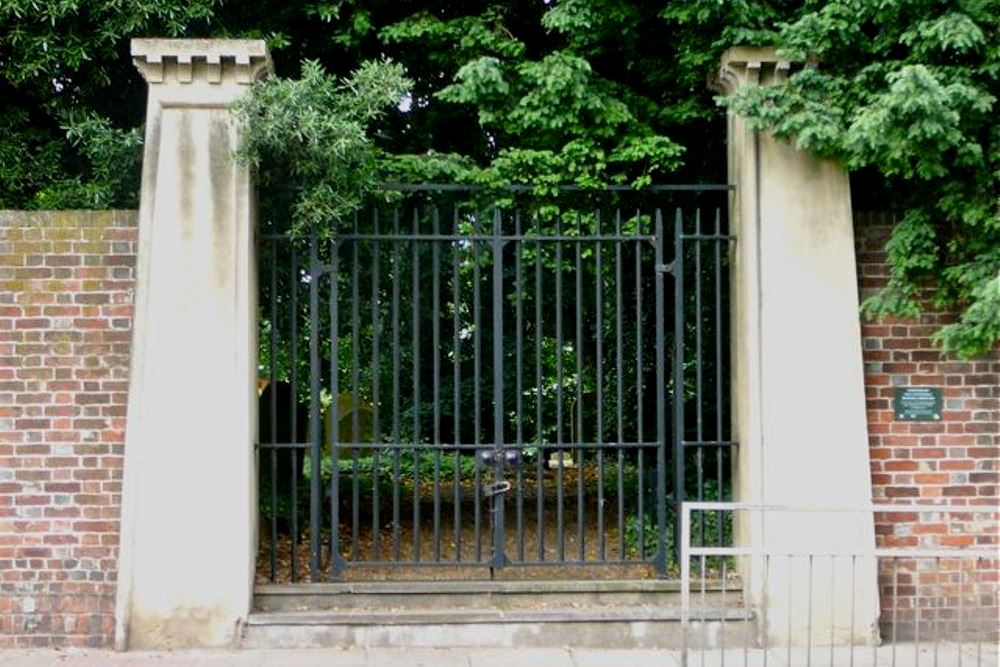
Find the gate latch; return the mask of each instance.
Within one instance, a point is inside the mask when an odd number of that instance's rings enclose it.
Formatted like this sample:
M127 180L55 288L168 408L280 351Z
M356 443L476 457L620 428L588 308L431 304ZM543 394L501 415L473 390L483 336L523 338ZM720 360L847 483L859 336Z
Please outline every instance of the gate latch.
M494 496L508 492L511 488L511 483L508 481L501 481L489 485L484 488L483 492L484 498L490 498Z

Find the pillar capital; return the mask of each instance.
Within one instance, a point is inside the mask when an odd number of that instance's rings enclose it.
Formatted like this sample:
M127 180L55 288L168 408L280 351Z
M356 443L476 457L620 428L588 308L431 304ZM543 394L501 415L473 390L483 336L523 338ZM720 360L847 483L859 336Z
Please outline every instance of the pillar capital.
M131 52L134 64L151 87L159 85L176 85L221 87L225 84L248 85L272 72L272 61L264 40L214 39L132 39Z
M720 58L720 66L710 82L712 88L724 95L730 95L747 85L764 85L785 81L793 66L803 64L778 57L775 47L751 47L741 46L727 49Z

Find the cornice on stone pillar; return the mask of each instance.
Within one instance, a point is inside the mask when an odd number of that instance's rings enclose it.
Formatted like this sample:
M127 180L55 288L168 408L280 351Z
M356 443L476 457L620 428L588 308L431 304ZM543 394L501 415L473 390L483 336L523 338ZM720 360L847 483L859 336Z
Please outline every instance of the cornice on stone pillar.
M149 84L195 84L199 83L218 84L229 82L247 85L271 72L273 68L271 57L263 40L209 39L132 39L131 52L134 64Z
M724 52L721 58L720 67L710 81L710 87L724 95L729 95L748 85L766 85L785 81L790 73L793 66L802 64L778 57L775 47L732 47ZM814 66L814 63L805 63L806 66Z

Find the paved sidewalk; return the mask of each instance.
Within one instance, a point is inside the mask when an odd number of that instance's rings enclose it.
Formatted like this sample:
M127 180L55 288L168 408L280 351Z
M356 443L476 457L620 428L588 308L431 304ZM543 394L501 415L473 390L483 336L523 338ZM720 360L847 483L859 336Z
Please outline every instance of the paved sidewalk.
M0 650L0 667L464 667L681 667L679 651L659 650L628 650L568 649L333 649L237 650L115 653L111 651L74 650ZM751 649L747 654L740 649L724 651L690 652L688 664L693 667L763 667L848 667L932 667L999 667L997 646L940 644L936 657L933 646L897 645L894 653L891 647L857 648L852 652L846 648L813 647L808 653L805 649L794 649L790 655L786 648L769 651L765 663L763 651Z

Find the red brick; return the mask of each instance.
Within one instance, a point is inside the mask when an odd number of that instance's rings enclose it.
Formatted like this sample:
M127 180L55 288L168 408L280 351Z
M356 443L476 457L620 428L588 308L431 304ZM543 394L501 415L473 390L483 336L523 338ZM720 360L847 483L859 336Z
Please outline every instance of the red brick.
M977 458L996 459L1000 454L1000 447L971 447L967 449L967 456L971 458Z
M89 240L98 218L109 214L60 214L58 226L49 214L41 213L22 224L0 224L0 242L17 239L16 253L0 256L0 266L15 268L16 289L0 280L0 297L14 293L17 304L0 303L0 419L12 419L14 430L0 431L0 469L14 469L15 480L0 483L0 628L0 646L109 646L113 637L120 484L131 333L132 296L135 244ZM135 240L134 218L122 217L123 226L102 229L106 239ZM27 626L21 613L23 591L35 598L34 629ZM40 512L43 519L15 520L18 510ZM100 414L101 409L119 415L111 419ZM54 450L61 445L72 445L72 451ZM61 552L72 549L72 557L56 555ZM82 443L85 435L96 443Z
M995 361L955 359L942 354L929 340L940 325L955 321L955 314L929 310L917 320L892 319L880 324L864 323L862 330L864 355L866 363L865 390L874 499L911 498L993 510L997 505L997 475L993 469L1000 452L997 442L1000 425L997 400L1000 372ZM938 521L920 523L922 514L876 515L878 543L883 546L960 548L997 545L997 514L983 524L981 515L950 513ZM913 621L912 608L919 602L925 621L932 620L933 597L954 598L954 580L932 572L921 573L920 599L907 573L901 570L899 597L893 598L891 569L883 566L880 579L883 612L895 608L901 619ZM884 244L891 230L882 217L868 215L855 217L860 293L867 295L885 285L886 268ZM947 404L940 422L897 422L885 402L891 401L900 380L906 385L940 386ZM976 595L972 588L979 585L980 618L995 620L998 568L993 564L978 573L965 573L966 595ZM941 560L937 564L942 571L957 570L960 561ZM925 289L920 298L933 298L933 293ZM939 619L953 620L953 616L940 615Z
M944 457L946 450L942 448L916 448L912 450L912 456L915 458L923 458L921 459L931 458L935 459Z

